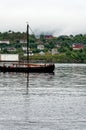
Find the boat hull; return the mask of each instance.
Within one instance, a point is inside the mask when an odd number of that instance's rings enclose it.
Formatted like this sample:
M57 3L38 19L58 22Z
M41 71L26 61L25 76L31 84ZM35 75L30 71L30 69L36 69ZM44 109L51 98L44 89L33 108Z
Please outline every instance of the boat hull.
M44 66L40 66L36 67L38 66L32 67L20 67L20 66L18 67L14 67L8 66L9 67L5 66L0 66L0 72L19 72L32 73L32 72L35 73L50 73L54 72L55 66L56 65L52 64L50 65Z

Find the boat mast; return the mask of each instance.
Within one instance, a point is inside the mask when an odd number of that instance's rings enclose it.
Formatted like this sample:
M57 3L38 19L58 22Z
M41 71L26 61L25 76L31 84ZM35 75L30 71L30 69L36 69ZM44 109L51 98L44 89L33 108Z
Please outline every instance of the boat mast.
M29 24L27 24L27 63L29 63Z

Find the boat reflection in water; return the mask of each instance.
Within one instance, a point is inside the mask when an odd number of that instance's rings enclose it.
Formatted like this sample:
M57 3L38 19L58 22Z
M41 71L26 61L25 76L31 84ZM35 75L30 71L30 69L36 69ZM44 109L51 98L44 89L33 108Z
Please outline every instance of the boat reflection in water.
M51 80L51 78L56 74L53 72L51 73L25 73L26 81L26 94L30 93L29 92L30 84L30 78L32 81L32 77L34 80L34 77L37 81L41 76L43 79L47 77L48 78ZM32 85L32 84L31 83L31 85Z

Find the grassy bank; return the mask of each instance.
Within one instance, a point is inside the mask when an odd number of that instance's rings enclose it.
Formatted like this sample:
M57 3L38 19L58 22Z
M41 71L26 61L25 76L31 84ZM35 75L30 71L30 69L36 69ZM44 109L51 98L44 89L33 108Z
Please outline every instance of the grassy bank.
M75 55L71 54L73 55L68 55L64 53L60 54L57 54L53 55L49 54L43 55L36 54L32 56L31 56L28 58L30 62L41 62L52 63L50 62L57 63L86 63L86 58L84 56L82 57L79 55ZM27 60L26 57L22 57L21 59L23 60Z

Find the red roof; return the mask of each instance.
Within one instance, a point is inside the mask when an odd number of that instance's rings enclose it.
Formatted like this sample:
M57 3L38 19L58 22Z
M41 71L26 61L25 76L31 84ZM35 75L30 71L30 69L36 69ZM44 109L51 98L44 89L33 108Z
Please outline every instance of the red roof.
M53 36L51 35L45 35L45 38L53 38Z
M78 45L73 45L73 48L77 48L80 49L84 48L84 45L76 44Z

